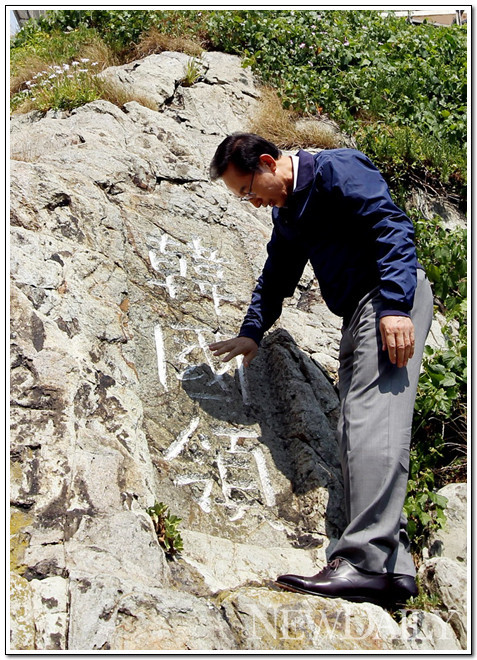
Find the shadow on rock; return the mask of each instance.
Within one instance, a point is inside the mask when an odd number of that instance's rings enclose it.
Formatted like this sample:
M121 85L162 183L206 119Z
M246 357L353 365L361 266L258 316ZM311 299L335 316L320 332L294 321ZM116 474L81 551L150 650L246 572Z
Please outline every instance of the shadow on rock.
M336 432L339 404L338 397L329 379L316 363L300 350L289 333L281 329L267 336L262 343L259 354L247 370L235 370L234 377L229 374L216 375L206 363L192 367L183 381L184 390L208 415L229 425L249 426L259 423L261 433L260 441L267 447L276 467L288 480L291 489L277 493L277 516L291 524L296 531L295 542L296 547L308 547L319 544L317 537L337 538L345 525L343 506L343 491Z

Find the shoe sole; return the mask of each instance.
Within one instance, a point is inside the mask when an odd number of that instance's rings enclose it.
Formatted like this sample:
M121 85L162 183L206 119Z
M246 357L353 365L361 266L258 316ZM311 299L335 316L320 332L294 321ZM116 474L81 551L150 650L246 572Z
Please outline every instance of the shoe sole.
M348 601L352 602L363 603L367 602L373 604L383 607L388 605L388 603L385 599L381 600L369 598L362 596L338 596L321 593L314 591L292 587L286 584L276 581L272 584L274 584L282 589L286 590L291 592L323 597L326 598L342 598Z

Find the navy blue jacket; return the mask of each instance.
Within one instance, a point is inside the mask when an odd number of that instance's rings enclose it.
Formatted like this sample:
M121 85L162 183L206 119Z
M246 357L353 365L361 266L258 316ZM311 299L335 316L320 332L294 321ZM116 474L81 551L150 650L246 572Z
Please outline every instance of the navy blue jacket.
M272 209L273 229L272 238L267 246L268 257L252 296L252 300L239 333L260 342L264 334L280 316L284 297L292 296L309 259L318 280L322 296L330 310L348 323L362 297L378 287L382 302L379 316L394 315L410 316L415 291L417 262L412 221L392 202L387 185L379 171L363 153L352 149L332 149L314 155L302 150L298 151L299 163L297 184L294 192L288 197L286 207Z

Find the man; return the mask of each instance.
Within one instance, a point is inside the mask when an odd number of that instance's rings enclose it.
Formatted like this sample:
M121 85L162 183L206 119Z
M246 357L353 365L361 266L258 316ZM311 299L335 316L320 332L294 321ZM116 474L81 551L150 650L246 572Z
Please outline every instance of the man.
M302 593L395 605L417 594L414 565L410 553L403 507L407 483L412 416L423 349L432 318L433 300L430 286L416 258L412 222L391 200L385 180L365 155L353 149L324 150L314 155L300 149L295 156L284 156L275 145L254 134L236 133L226 138L219 146L209 167L212 180L221 178L233 194L257 207L272 207L273 232L268 247L268 256L237 338L211 344L210 349L225 361L242 354L247 367L256 355L263 335L280 316L284 297L291 296L309 259L314 270L324 299L331 311L343 318L339 374L340 416L338 434L344 482L347 527L332 552L328 566L314 576L283 575L276 580L281 587Z

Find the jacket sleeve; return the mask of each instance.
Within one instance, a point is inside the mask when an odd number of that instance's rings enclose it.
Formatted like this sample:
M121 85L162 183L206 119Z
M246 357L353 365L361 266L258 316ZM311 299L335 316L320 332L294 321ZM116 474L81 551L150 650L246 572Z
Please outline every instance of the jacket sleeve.
M275 226L270 241L267 246L268 257L253 293L251 302L239 332L239 336L251 337L258 345L265 333L280 316L284 298L292 296L299 281L307 261L307 255L297 242L285 239Z
M324 169L328 170L322 179L330 194L341 201L354 223L358 223L364 232L371 232L372 256L376 261L380 280L380 295L383 303L379 316L396 315L408 316L413 304L416 282L417 257L414 241L414 230L412 222L404 212L395 205L391 198L388 187L380 172L365 155L358 151L344 148L339 157L325 164Z

